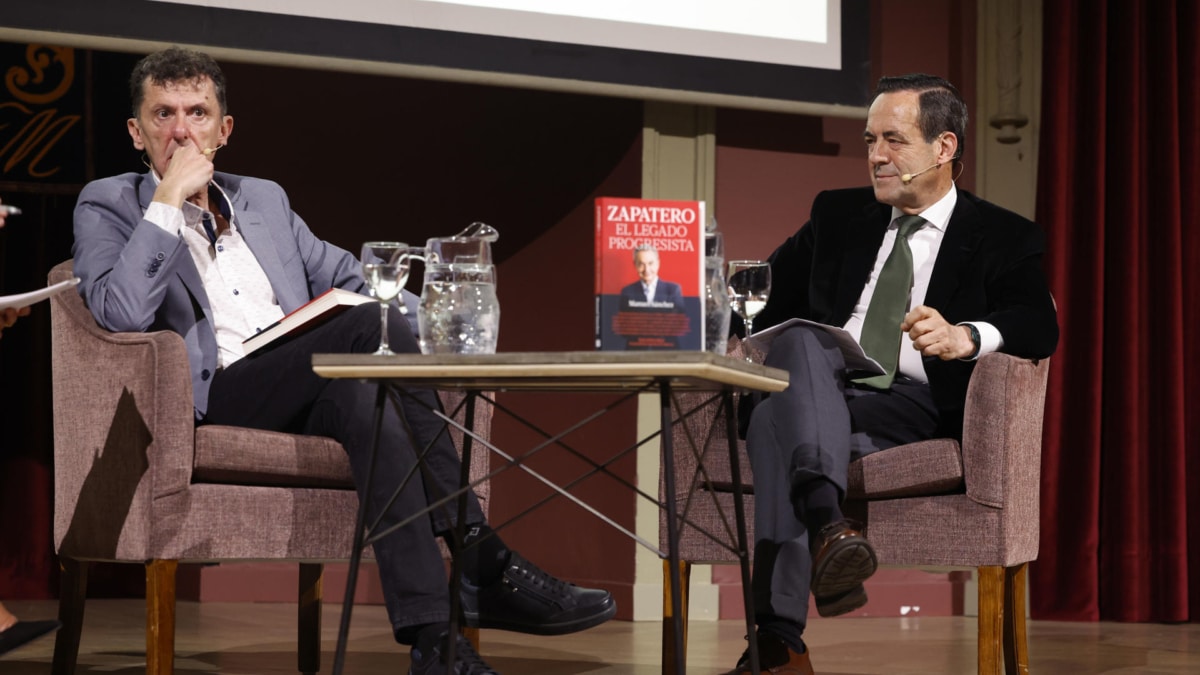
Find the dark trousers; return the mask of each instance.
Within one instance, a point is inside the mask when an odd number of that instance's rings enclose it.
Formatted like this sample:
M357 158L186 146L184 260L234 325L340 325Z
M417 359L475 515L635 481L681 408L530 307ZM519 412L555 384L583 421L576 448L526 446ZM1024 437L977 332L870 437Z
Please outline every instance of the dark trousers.
M216 374L211 386L206 422L288 432L328 436L342 443L348 454L357 491L362 499L372 450L377 385L354 379L325 379L313 374L311 356L317 353L372 353L379 345L381 323L379 305L370 303L352 308L328 322L272 348L243 359ZM394 629L450 620L445 569L435 536L449 531L453 524L449 511L439 510L429 518L419 518L374 544L387 609ZM442 429L441 421L421 405L401 395L403 411L419 449L433 440L435 444L427 456L429 485L419 471L384 517L382 524L397 523L459 486L460 463L456 448ZM395 407L387 403L371 487L369 523L373 520L415 463L416 453ZM393 308L389 318L389 343L396 353L417 353L419 349L408 323ZM469 495L467 523L483 522L482 511L473 493ZM433 391L408 391L436 409L439 403Z
M831 337L821 330L798 325L778 335L772 343L764 364L790 372L790 384L785 391L771 395L754 408L747 437L747 448L754 476L756 537L753 582L756 613L791 620L803 629L807 616L811 570L808 530L798 514L794 498L805 483L817 479L829 480L845 495L848 465L852 460L896 445L932 438L939 417L927 384L899 377L888 392L859 388L846 383L844 358Z

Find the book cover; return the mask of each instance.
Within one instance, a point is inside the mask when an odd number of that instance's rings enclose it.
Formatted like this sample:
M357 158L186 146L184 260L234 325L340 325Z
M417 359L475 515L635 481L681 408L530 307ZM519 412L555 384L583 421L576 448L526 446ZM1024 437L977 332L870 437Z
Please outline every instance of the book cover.
M602 350L702 350L704 343L703 301L705 202L601 197L595 202L596 348Z
M260 332L243 341L243 354L247 356L253 352L287 335L300 333L326 321L352 306L377 301L371 297L339 288L333 288L319 295Z

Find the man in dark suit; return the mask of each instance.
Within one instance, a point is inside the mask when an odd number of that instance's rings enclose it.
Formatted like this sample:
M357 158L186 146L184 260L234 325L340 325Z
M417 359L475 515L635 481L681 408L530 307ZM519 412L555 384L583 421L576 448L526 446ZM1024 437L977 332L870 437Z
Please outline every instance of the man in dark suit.
M241 341L330 288L365 292L360 262L347 252L317 238L291 209L286 193L271 181L214 172L214 157L229 141L234 121L227 111L224 74L206 54L174 48L146 56L135 68L130 81L133 112L127 128L135 147L146 152L147 174L130 173L92 182L82 190L75 212L74 272L82 279L79 288L98 324L112 331L172 330L183 336L190 359L197 424L212 423L333 436L346 448L360 497L372 456L375 388L363 381L319 379L310 368L313 353L370 353L380 342L379 310L371 304L356 306L321 326L245 357ZM488 528L474 494L468 494L467 543L478 544L465 559L462 600L467 624L541 634L559 634L582 630L611 618L617 607L608 592L565 584L513 552ZM427 519L415 519L374 545L389 616L397 642L412 646L412 672L422 674L487 675L494 672L461 636L448 637L449 604L444 567L436 542L452 530L451 515L440 510ZM418 473L383 517L383 525L400 522L458 486L459 458L430 408L438 405L432 391L419 391L423 406L403 397L404 416L413 431L411 441L395 408L386 408L370 502L378 511L416 462L413 441L427 447L428 473ZM411 326L393 306L387 329L393 350L418 352ZM451 666L441 663L450 639L456 639L457 662Z
M633 254L633 261L639 280L622 288L621 297L625 306L629 307L631 302L668 303L682 311L683 307L683 298L681 286L676 283L660 279L658 275L660 260L658 250L649 244L636 247Z
M754 584L758 645L762 667L774 673L813 673L803 636L811 593L823 617L847 613L867 602L863 583L877 568L871 543L841 513L849 461L878 450L939 436L961 437L966 389L976 359L995 350L1030 358L1048 357L1059 339L1056 314L1041 267L1043 236L1036 224L955 187L954 167L962 159L967 122L966 104L950 82L924 74L882 79L871 102L864 134L873 187L823 192L814 200L809 221L772 254L773 293L756 323L766 327L796 316L847 329L888 372L872 378L846 372L842 354L824 331L797 326L784 331L772 343L764 363L790 372L789 389L771 396L754 408L746 440L757 490ZM750 672L745 656L731 673Z

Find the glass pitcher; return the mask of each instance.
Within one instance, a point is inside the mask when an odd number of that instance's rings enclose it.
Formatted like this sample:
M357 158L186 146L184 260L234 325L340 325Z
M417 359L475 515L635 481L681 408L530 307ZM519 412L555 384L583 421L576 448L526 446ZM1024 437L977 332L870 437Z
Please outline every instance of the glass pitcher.
M720 232L710 231L706 233L705 247L706 245L704 288L705 316L705 350L721 355L726 355L731 317L731 307L726 284L725 271L723 237Z
M418 311L419 345L423 354L495 354L498 339L500 308L496 293L496 273L491 254L491 242L498 240L498 232L486 224L474 222L470 227L455 236L430 238L426 243L424 280Z

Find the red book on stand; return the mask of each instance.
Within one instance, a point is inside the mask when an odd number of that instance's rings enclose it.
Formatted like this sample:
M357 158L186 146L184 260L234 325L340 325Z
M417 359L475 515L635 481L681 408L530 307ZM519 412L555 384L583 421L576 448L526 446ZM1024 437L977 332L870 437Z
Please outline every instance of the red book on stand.
M702 350L704 343L703 299L705 202L603 197L595 203L596 345L599 350Z

